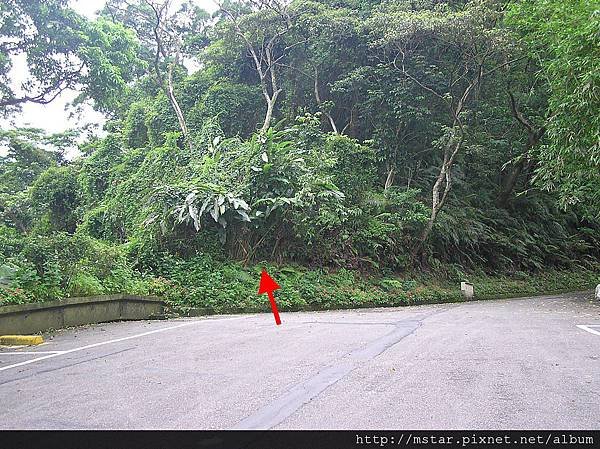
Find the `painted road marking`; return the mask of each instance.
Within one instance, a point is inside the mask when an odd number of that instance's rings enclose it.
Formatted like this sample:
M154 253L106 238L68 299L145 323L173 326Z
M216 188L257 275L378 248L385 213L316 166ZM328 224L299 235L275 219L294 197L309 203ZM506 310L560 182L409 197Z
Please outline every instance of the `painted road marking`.
M577 325L577 327L590 333L600 336L600 329L600 325ZM592 327L596 327L599 328L599 330L592 329Z
M197 320L188 322L175 326L168 327L133 335L121 338L92 344L73 349L55 352L47 355L18 363L2 367L0 367L0 371L2 371L18 367L67 354L110 344L142 337L153 334L201 323L221 321L225 321L243 319L255 316L254 314L246 316L230 318Z

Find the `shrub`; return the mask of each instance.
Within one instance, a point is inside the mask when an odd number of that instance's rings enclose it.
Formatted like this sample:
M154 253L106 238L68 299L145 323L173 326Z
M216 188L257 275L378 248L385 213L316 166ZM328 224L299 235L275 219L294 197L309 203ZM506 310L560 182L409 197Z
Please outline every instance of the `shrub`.
M75 170L70 166L64 167L52 167L41 174L33 184L31 190L31 196L34 208L38 210L40 214L46 214L52 231L65 231L71 233L75 231L78 218L78 209L82 202L82 197Z
M29 303L35 301L34 295L30 292L27 291L20 288L9 288L0 286L0 306L5 305L12 305Z

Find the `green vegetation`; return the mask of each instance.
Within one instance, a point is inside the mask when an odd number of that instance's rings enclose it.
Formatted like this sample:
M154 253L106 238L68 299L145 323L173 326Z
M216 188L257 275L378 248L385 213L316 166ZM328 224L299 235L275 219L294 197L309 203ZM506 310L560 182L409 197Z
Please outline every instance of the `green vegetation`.
M508 17L524 37L529 53L539 64L538 77L543 80L548 91L548 108L549 116L546 123L548 137L536 155L540 162L540 168L537 173L538 184L547 189L555 187L563 204L582 204L583 210L598 218L600 195L598 176L600 169L600 62L600 2L580 0L563 1L555 0L544 0L513 3Z
M278 306L282 311L316 310L350 308L400 306L462 301L458 285L462 279L458 277L437 278L430 275L413 276L409 278L369 276L365 277L351 270L341 269L336 271L312 269L296 266L267 266L268 271L275 276L282 289L277 295ZM232 263L215 265L210 259L200 257L185 261L170 261L168 268L164 272L165 277L155 280L152 286L154 294L161 294L167 301L178 309L197 308L210 313L238 311L249 312L270 310L268 302L257 300L256 291L260 267L246 268ZM492 299L573 291L590 288L597 282L598 272L582 270L576 273L553 271L531 275L516 272L512 277L480 275L472 275L468 278L476 284L476 299Z
M94 22L81 17L62 0L41 3L12 0L0 7L0 112L9 117L26 103L47 103L67 87L81 93L76 102L89 101L109 117L102 137L85 138L79 129L52 136L35 129L0 130L0 279L0 304L50 300L64 297L123 292L164 296L176 308L200 308L215 312L266 309L267 303L255 295L261 267L266 266L283 289L277 300L283 310L431 303L460 300L457 284L466 278L474 282L479 299L590 288L598 281L600 249L600 86L598 80L600 5L597 1L461 0L457 1L299 0L224 1L212 17L189 2L176 9L166 1L110 0ZM24 56L30 69L21 92L11 78L14 59ZM66 159L77 147L81 156Z

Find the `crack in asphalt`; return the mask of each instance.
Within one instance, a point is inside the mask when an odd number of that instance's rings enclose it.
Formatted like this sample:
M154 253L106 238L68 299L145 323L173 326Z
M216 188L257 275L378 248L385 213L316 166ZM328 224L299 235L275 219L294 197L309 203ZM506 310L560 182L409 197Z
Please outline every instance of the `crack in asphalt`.
M372 341L365 346L354 350L339 359L334 363L289 390L281 396L244 419L234 426L232 430L269 430L282 422L329 387L345 377L361 365L371 360L416 331L425 319L446 310L442 309L421 316L417 318L385 324L394 325L394 330Z
M397 322L345 322L325 321L304 321L300 324L323 324L346 325L380 325L395 326Z
M126 352L136 348L132 347L121 350L103 354L96 356L92 357L88 357L83 360L76 362L65 364L64 363L59 366L43 370L35 371L31 374L24 376L18 377L4 381L0 382L0 386L15 382L26 379L31 378L38 375L52 372L75 366L111 356L125 352Z

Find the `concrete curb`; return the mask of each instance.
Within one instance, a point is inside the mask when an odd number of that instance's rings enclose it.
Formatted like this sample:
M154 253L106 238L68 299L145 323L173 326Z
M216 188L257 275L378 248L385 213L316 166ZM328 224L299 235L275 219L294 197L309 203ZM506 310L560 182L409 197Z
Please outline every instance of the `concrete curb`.
M161 298L119 294L115 295L75 298L70 298L60 301L4 306L0 307L0 334L28 334L69 327L104 322L127 320L138 320L147 319L164 314L164 304Z
M4 336L0 336L0 345L12 346L15 345L26 345L26 346L43 344L44 340L43 337L38 335L28 336L30 335L6 335Z

